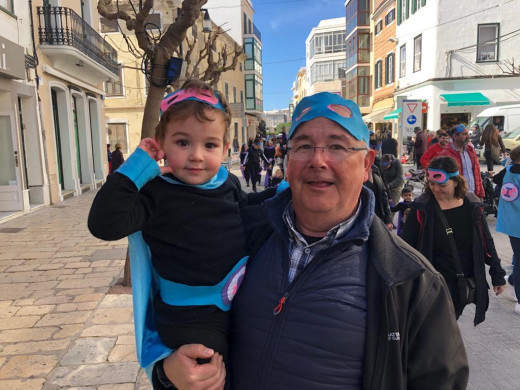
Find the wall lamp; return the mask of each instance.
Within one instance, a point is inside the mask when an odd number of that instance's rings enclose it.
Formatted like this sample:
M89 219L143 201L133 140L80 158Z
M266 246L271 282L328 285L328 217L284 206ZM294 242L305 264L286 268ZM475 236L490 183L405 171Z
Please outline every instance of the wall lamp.
M208 10L204 8L200 8L202 9L200 10L204 12L203 23L203 32L206 33L211 33L212 31L212 23L209 14Z

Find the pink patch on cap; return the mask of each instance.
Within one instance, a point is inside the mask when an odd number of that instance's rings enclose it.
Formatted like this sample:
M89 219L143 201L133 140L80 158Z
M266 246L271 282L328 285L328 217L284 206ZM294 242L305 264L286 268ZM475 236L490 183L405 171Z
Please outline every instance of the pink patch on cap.
M347 107L342 105L334 104L332 104L327 106L328 109L345 118L349 118L353 117L352 111Z

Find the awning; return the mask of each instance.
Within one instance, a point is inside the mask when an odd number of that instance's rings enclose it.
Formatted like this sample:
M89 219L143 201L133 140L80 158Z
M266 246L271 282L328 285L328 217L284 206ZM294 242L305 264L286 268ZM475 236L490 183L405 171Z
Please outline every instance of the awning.
M489 99L479 92L474 92L472 93L445 94L439 95L448 103L448 107L453 106L483 105L489 105L490 103Z
M367 123L369 122L374 123L378 123L383 121L384 120L384 116L389 113L392 109L391 106L390 108L386 108L372 111L371 113L364 116L363 117L363 121Z
M402 108L399 108L391 112L384 116L384 120L386 120L397 119L400 113L402 112Z

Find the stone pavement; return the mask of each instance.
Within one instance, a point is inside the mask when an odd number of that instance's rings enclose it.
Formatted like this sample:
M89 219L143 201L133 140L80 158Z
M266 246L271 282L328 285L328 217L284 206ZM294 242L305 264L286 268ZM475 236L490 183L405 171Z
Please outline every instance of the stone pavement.
M0 390L66 389L87 390L109 390L152 389L136 361L134 344L131 295L127 294L107 294L108 290L122 275L127 240L112 242L99 241L90 235L86 226L87 214L95 193L91 191L83 195L0 224ZM520 317L513 312L514 304L504 297L492 297L485 322L475 328L472 324L474 310L469 306L459 321L465 341L470 363L470 389L518 389L520 381ZM489 218L498 251L506 270L511 270L511 250L507 236L494 233L494 218Z

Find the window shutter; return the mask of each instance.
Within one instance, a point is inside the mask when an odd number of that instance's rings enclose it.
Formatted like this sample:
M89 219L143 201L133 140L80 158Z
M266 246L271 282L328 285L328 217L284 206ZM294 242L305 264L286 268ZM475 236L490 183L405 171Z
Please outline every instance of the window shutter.
M425 6L426 4L426 0L421 0L421 6Z
M385 83L388 84L389 80L389 60L387 55L385 63Z
M401 23L401 4L402 0L397 0L397 25L400 25Z
M411 8L411 12L413 15L416 11L416 0L412 0Z
M405 1L406 5L406 10L405 8L406 15L407 20L409 17L409 7L410 9L409 4L410 0L402 0Z

